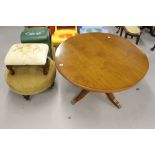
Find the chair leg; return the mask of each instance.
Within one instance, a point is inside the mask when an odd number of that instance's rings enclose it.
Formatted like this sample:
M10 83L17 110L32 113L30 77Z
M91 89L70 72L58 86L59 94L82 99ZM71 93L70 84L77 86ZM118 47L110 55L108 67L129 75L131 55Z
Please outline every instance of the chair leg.
M14 68L13 70L13 66L9 65L6 66L9 71L10 71L11 75L14 75L15 73Z
M155 44L151 49L152 52L155 48Z
M127 38L128 34L126 32L125 34L125 38Z
M120 36L122 36L123 31L123 27L121 27Z
M119 33L119 32L121 28L121 26L117 26L115 27L119 29L115 32L118 33Z
M46 63L43 67L43 74L46 75L48 74L49 66L49 64L50 66L49 61L47 57Z
M137 36L136 43L138 45L140 38L140 36Z

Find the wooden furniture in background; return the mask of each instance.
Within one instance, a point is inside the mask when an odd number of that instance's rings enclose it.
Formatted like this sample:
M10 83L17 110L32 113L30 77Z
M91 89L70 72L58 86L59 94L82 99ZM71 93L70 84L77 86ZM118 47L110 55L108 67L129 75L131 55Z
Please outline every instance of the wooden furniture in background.
M122 26L115 26L117 29L116 33L119 33L121 29Z
M151 49L152 52L155 48L155 43L154 45Z
M57 48L55 58L57 68L60 73L68 80L72 83L82 88L83 89L79 95L72 100L72 104L74 104L85 96L89 91L96 92L105 93L113 104L119 108L121 107L119 103L116 99L112 93L121 91L129 88L133 86L137 83L143 78L147 71L149 66L148 60L145 54L131 42L121 37L114 35L110 34L96 33L88 33L86 34L81 34L76 36L69 39L64 42Z
M153 36L155 36L155 26L140 26L141 31L142 30L147 28L148 29L149 29L150 34Z
M136 37L136 44L138 44L140 38L141 32L139 27L137 26L122 26L121 29L120 35L121 37L124 30L125 34L125 38L129 37L128 36L128 35L132 37L130 38Z

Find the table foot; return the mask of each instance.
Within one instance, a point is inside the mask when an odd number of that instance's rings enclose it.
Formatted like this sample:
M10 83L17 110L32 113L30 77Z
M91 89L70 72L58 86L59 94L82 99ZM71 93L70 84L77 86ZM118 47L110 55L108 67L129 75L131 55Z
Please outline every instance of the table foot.
M117 100L116 100L115 96L111 93L106 93L106 94L108 98L116 107L120 109L121 107L121 106Z
M83 89L72 101L71 99L71 103L72 105L77 104L75 103L82 99L85 95L87 95L89 91Z

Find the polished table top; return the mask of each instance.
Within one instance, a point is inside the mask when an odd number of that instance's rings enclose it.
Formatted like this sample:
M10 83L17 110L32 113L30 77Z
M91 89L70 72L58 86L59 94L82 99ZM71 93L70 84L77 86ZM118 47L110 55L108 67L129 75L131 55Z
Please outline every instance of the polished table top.
M68 80L74 84L88 91L103 92L109 93L114 92L125 90L134 85L142 79L146 73L148 69L149 65L147 57L138 47L126 39L123 38L116 35L100 33L89 33L85 34L78 35L69 39L64 42L57 48L55 58L57 68L62 75Z

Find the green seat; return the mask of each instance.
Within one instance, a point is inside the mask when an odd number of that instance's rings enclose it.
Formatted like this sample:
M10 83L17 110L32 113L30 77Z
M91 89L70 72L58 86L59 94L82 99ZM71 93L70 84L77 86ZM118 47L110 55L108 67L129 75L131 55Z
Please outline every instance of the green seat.
M22 32L20 37L21 39L21 43L44 43L48 45L49 46L49 50L48 55L50 57L52 57L51 44L50 33L47 27L36 27L34 28L25 28L23 32Z

